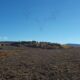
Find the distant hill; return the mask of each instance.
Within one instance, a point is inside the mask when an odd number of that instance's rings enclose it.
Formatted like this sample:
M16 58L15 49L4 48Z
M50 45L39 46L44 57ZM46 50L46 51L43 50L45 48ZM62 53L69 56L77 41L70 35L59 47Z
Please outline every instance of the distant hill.
M80 44L74 44L70 43L65 45L68 45L66 46L76 47L80 47Z

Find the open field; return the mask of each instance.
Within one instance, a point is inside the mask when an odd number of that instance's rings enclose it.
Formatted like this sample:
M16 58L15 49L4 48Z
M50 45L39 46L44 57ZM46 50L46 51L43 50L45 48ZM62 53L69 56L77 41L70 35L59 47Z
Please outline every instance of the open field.
M63 49L49 49L51 50L47 49L33 48L24 47L24 48L17 47L19 48L15 47L4 47L6 48L1 48L0 51L0 80L80 80L80 48Z

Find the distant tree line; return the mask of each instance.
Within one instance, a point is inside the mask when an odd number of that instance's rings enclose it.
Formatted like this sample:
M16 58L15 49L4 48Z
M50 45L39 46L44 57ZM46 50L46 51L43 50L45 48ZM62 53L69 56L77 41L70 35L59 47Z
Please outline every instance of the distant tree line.
M61 44L48 42L43 42L31 41L21 41L19 42L15 42L11 43L11 46L15 46L18 47L22 46L29 47L38 48L49 49L53 49L57 48L55 49L62 48L63 48Z

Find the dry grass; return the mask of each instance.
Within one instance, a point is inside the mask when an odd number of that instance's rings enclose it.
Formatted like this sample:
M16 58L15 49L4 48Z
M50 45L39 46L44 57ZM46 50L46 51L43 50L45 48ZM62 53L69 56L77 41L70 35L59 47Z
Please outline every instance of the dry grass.
M0 58L3 57L7 57L12 55L12 51L0 51Z
M80 48L63 49L57 49L49 50L45 49L31 48L14 48L16 49L8 50L1 50L0 53L0 80L80 80Z

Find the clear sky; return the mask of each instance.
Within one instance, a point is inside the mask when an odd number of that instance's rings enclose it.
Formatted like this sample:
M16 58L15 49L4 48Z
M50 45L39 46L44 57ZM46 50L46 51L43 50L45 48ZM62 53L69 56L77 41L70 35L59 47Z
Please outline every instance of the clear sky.
M0 0L0 40L31 40L44 41L48 41L62 43L80 43L80 0Z

